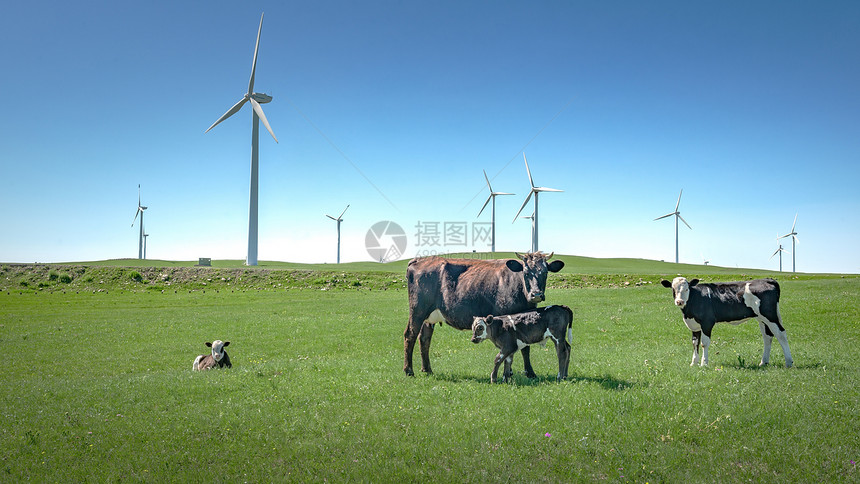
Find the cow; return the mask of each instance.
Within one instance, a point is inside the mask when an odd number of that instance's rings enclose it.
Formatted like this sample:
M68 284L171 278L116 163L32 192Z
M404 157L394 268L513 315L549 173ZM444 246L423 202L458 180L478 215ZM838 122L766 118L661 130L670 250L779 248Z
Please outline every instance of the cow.
M417 258L410 261L407 268L407 285L409 305L409 318L404 334L404 372L409 376L413 376L412 357L416 340L420 341L423 373L432 373L429 357L429 350L435 323L443 322L459 330L471 330L474 316L483 316L489 314L511 314L536 308L537 304L545 300L547 273L560 271L565 265L560 259L548 262L554 254L534 253L516 254L519 259L495 260L452 259L437 257ZM531 365L528 346L522 350L526 377L536 377Z
M193 371L204 370L215 368L232 367L229 356L224 348L231 343L228 341L215 340L214 342L206 342L205 345L211 348L211 353L197 356L194 361L192 367Z
M774 279L760 279L748 281L721 283L700 283L698 279L687 280L683 277L676 277L672 282L661 280L662 285L673 290L675 305L682 309L684 323L692 332L693 352L691 366L695 366L699 358L699 343L703 348L701 366L708 366L708 353L713 326L720 321L736 325L748 319L754 318L758 320L764 344L764 348L760 366L769 364L772 339L776 337L782 348L784 354L786 367L791 367L793 363L785 329L782 324L779 308L780 286Z
M511 365L513 354L517 351L535 343L545 344L548 339L552 339L556 348L559 369L556 379L560 381L567 377L571 347L568 340L572 338L571 332L573 315L569 307L561 305L555 305L510 315L475 317L472 326L472 342L477 344L488 338L500 350L494 361L494 366L491 376L491 382L496 383L498 367L504 361L503 381L508 382L512 375Z

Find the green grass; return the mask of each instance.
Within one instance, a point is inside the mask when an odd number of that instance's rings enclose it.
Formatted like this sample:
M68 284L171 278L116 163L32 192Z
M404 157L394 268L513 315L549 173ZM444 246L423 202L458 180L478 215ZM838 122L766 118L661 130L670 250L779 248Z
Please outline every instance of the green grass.
M331 275L311 274L326 285L232 289L177 282L174 290L146 290L125 269L100 292L61 292L60 274L81 277L63 267L44 289L0 293L0 346L4 360L0 379L0 481L213 481L536 482L685 482L857 482L860 452L858 344L860 340L860 281L856 276L782 276L782 309L796 366L786 370L780 347L775 343L769 368L758 368L762 342L756 324L716 327L709 368L690 368L691 338L666 288L637 281L659 279L661 266L648 265L613 272L606 261L592 261L593 274L567 272L580 262L571 260L563 273L551 276L550 302L570 305L575 313L569 381L555 383L556 359L552 344L532 351L537 380L523 378L521 358L516 357L514 384L489 384L495 348L489 343L473 345L465 333L437 326L431 351L435 375L404 376L402 335L407 317L406 292L396 283L386 287L330 283ZM209 350L202 343L216 338L230 340L231 370L191 373L193 357ZM737 279L749 272L710 274L709 278ZM337 279L360 280L367 272L346 273ZM585 278L592 286L564 288ZM605 280L595 267L606 266ZM383 270L380 284L391 276Z

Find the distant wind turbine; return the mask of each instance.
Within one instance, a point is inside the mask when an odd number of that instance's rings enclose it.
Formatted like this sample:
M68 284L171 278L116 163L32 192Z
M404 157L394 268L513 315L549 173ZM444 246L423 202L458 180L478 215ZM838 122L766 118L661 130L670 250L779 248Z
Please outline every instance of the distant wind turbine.
M485 171L483 171L490 193L488 199L482 207L478 214L478 218L479 217L488 204L492 201L492 211L491 234L491 252L495 252L495 197L499 195L514 195L513 193L499 192L495 192L492 188L488 177Z
M791 237L792 241L792 272L796 272L796 264L795 266L796 258L796 243L799 243L796 230L797 214L796 215L790 233L779 237L777 240L788 237Z
M140 215L139 248L139 259L145 259L144 244L145 246L144 223L144 211L149 207L142 206L141 202L140 193L140 184L139 187L139 198L137 210L135 216L131 225L133 227L137 220L138 215Z
M348 204L342 213L336 218L330 215L326 214L326 218L327 217L337 222L337 232L338 236L337 241L337 263L340 264L340 252L341 230L341 223L344 219L342 217L350 205Z
M779 248L772 254L771 259L778 254L779 256L779 271L782 272L782 253L787 251L783 248L782 244L779 244ZM780 237L778 235L777 239L778 241Z
M148 239L149 234L144 233L143 238L144 236L143 253L143 258L146 259L147 237Z
M252 122L252 145L250 186L248 246L246 264L252 266L257 265L258 259L257 255L258 243L258 189L259 167L258 154L259 123L261 119L265 127L277 143L278 141L270 126L260 104L271 102L272 97L265 94L254 92L255 71L263 19L263 14L261 16L252 65L252 69L247 94L206 130L207 132L223 121L239 111L245 103L250 101L253 109Z
M525 164L531 187L531 189L526 199L514 218L515 221L529 201L532 195L534 195L533 228L532 244L531 251L536 253L539 249L538 240L538 196L540 192L563 192L563 190L543 187L535 187L527 161L525 153L523 153Z
M675 236L676 240L675 249L676 255L675 259L675 263L679 263L678 236L678 220L680 219L688 228L692 230L690 226L681 216L679 211L680 199L684 189L681 189L678 200L676 204L675 210L671 213L659 217L653 220L658 220L672 216L675 216Z

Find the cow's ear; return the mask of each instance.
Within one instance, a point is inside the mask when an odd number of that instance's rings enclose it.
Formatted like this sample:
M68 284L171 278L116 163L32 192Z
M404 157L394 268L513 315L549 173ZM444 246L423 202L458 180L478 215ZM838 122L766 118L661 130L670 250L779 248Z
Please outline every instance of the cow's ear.
M662 285L667 288L671 288L672 287L672 283L669 281L664 279L660 281Z
M693 279L689 281L689 286L692 287L698 284L699 280L697 279Z
M206 342L205 345L206 346L211 348L212 347L212 343L210 342Z
M227 341L223 343L223 347L229 346L230 342L228 341Z
M564 262L560 260L555 260L548 264L547 267L550 272L559 272L564 266Z
M488 324L493 321L493 316L491 315L489 315L484 318L486 324Z
M523 271L523 267L522 263L516 260L511 259L506 261L506 265L511 271L516 272L521 272Z

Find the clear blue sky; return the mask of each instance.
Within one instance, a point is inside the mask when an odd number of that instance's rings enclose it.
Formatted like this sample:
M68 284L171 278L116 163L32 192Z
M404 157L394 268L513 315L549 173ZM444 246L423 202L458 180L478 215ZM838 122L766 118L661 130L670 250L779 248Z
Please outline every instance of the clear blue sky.
M364 237L374 222L391 219L405 228L409 244L404 258L422 251L487 250L487 244L416 246L418 224L490 222L489 209L475 218L488 193L481 170L485 168L497 190L517 193L497 200L497 250L528 250L530 225L525 219L511 223L529 189L521 152L526 151L536 184L565 190L541 196L540 249L584 256L674 260L674 223L652 219L672 211L682 187L681 213L694 230L681 226L681 262L777 269L775 236L787 233L798 213L797 270L860 273L860 2L494 2L485 1L393 2L46 2L37 0L0 5L3 108L0 112L0 262L55 262L137 257L138 229L131 227L141 184L150 259L188 260L200 257L244 259L246 251L251 122L250 105L205 135L204 131L246 92L260 13L265 12L255 89L275 97L264 109L280 144L263 132L260 139L260 260L327 262L335 261L336 227L324 214L337 215L350 203L343 225L342 260L368 260Z

